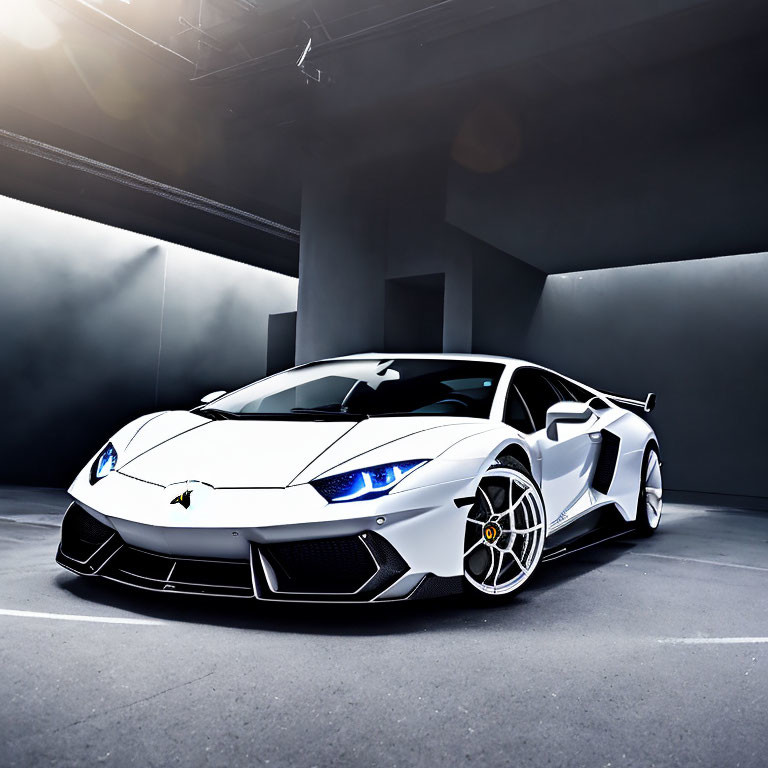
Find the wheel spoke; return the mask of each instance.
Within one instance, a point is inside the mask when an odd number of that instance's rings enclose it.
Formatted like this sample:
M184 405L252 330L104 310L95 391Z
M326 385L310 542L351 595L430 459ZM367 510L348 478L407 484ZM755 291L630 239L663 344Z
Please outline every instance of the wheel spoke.
M523 564L517 555L512 550L508 550L517 564L521 571L527 575L529 572L527 568Z
M511 505L510 509L508 510L510 513L514 511L528 495L532 492L530 488L527 488L521 495L515 503Z
M501 572L502 567L503 559L505 552L499 550L498 559L498 565L494 579L493 586L496 587L498 583L498 579Z
M483 544L483 539L481 538L466 551L463 556L465 558L480 545Z
M495 558L495 554L498 550L492 548L490 549L491 555L491 562L488 571L483 578L483 583L488 579L492 572L494 567Z
M646 472L646 481L651 477L658 467L658 458L655 452L651 452Z
M513 497L513 490L517 484L514 478L510 477L509 487L508 494L508 504L505 513L511 515L515 505L514 505L512 501Z
M514 528L510 531L516 534L526 535L541 529L543 528L543 523L539 523L530 527L522 529L518 529Z
M488 513L489 519L493 516L494 510L493 506L489 498L485 492L481 487L478 487L478 492L482 497L488 509Z

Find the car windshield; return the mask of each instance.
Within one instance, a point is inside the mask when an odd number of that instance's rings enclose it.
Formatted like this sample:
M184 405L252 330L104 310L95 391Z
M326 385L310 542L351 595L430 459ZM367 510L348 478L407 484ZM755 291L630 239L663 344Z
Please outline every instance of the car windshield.
M499 363L465 360L435 359L386 359L382 358L329 361L305 365L262 380L224 396L210 405L201 409L201 413L220 418L250 418L285 416L300 418L358 418L388 416L447 416L489 418L492 403L504 366Z

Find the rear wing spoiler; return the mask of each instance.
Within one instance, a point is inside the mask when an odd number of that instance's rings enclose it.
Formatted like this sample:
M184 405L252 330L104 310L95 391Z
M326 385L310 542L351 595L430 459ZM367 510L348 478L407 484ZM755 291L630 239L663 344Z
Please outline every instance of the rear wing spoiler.
M649 413L655 408L656 402L656 393L649 393L644 401L640 400L622 397L608 392L603 392L604 397L621 406L626 406L638 408L641 408L644 412Z

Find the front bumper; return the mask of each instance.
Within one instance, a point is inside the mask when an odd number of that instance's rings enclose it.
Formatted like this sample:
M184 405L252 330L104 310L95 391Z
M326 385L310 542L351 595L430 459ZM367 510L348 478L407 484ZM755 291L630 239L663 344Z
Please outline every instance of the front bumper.
M62 524L62 537L56 559L61 566L81 575L98 576L145 590L186 594L223 596L278 601L323 602L380 602L441 596L462 592L461 553L465 513L453 504L452 489L442 488L440 494L448 493L450 504L428 505L424 492L412 492L373 507L354 506L372 513L366 516L260 528L240 527L159 526L105 515L76 501L69 507ZM354 505L337 505L346 507L347 516ZM417 506L403 503L405 496Z

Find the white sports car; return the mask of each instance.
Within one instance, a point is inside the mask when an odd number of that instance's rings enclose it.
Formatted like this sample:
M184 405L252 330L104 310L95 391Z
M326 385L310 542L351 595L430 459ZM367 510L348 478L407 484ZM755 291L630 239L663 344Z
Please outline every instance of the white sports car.
M439 596L464 591L491 598L511 594L528 581L541 561L633 529L648 536L660 523L662 489L658 441L645 420L624 407L650 411L654 395L641 402L600 392L540 366L509 358L472 355L364 354L307 364L272 376L230 393L212 393L194 410L144 415L118 431L76 478L69 491L74 499L64 518L57 562L77 574L98 576L149 590L287 601L387 601Z

